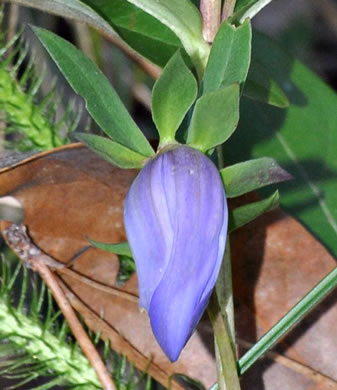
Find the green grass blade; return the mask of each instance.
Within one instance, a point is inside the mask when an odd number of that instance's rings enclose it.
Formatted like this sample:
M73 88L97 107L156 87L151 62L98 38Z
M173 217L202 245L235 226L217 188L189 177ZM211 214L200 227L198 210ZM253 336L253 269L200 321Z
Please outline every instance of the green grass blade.
M296 324L307 314L324 298L337 286L337 267L336 267L328 274L303 298L283 317L247 352L241 358L238 363L239 374L241 375L245 373L249 367L251 367L256 361L261 356L276 343Z

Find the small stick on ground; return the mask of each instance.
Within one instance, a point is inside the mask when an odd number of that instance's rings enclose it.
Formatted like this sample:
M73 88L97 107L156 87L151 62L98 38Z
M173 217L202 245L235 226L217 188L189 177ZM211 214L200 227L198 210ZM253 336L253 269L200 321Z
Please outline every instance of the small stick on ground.
M27 233L24 225L11 224L4 232L4 236L6 240L19 257L31 267L34 271L38 272L50 290L65 318L74 336L78 342L83 352L86 356L94 369L102 385L105 390L117 390L113 382L109 373L96 349L84 329L76 314L59 284L57 278L48 266L53 265L54 260L39 250L31 241Z
M56 270L58 274L68 276L85 284L91 287L104 292L108 294L122 298L133 303L138 304L139 300L138 297L126 291L124 291L114 287L104 285L104 284L97 282L66 267L62 268L59 268Z

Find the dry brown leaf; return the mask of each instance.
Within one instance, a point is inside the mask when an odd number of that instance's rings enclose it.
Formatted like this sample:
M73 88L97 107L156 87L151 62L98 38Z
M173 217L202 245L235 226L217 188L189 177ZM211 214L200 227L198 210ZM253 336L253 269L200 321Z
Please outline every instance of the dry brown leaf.
M318 241L295 220L285 214L280 209L259 218L232 235L232 244L234 287L236 302L236 322L238 336L244 340L254 342L267 331L299 300L336 265L335 261ZM281 353L337 381L337 351L336 330L337 316L336 293L334 292L325 300L281 342L277 349ZM315 381L293 369L280 364L274 364L264 359L247 371L242 380L242 389L259 390L326 390L332 388L319 378Z
M83 248L88 245L85 237L104 242L120 242L126 239L123 224L123 203L127 190L138 171L132 170L122 170L107 163L83 146L73 145L30 158L13 167L0 171L0 195L10 194L22 202L25 212L25 224L34 243L45 252L59 261L66 263ZM168 386L169 377L177 372L195 378L210 387L216 379L211 338L196 333L189 342L178 362L171 364L159 347L152 333L146 312L139 312L137 303L107 293L63 273L62 278L73 294L72 301L92 329L104 333L104 337L110 337L113 349L124 354L141 370L147 368L149 373L164 386ZM80 255L74 263L73 269L79 274L110 287L114 286L119 267L118 259L115 255L96 249L91 248ZM125 285L122 290L137 294L137 280L135 274ZM179 388L178 382L172 381L172 388ZM209 340L210 347L204 344L204 338Z
M0 195L12 194L22 202L26 210L25 222L35 243L48 254L61 261L66 262L87 244L86 235L99 241L118 242L125 240L122 217L122 204L127 190L137 171L121 170L111 166L83 147L69 146L63 150L47 153L30 159L11 169L3 170L0 176ZM263 334L335 265L335 261L321 245L297 222L280 211L275 211L258 219L233 234L232 239L233 271L235 292L237 333L242 340L253 342ZM160 350L151 332L146 313L140 313L136 303L100 290L67 274L63 276L69 298L74 306L84 317L91 328L102 333L103 338L109 337L117 351L122 351L141 369L148 366L150 373L162 384L167 385L168 376L176 372L191 376L209 386L215 381L215 367L213 357L211 330L207 322L201 324L183 352L178 362L171 364ZM299 326L279 345L278 350L296 361L312 368L312 375L307 375L289 360L288 364L272 363L268 358L258 363L245 374L242 380L242 389L265 390L321 390L330 388L319 375L315 376L315 370L337 380L337 346L334 328L337 321L336 295L331 295ZM91 248L81 255L75 263L74 268L76 272L113 288L119 265L116 256ZM121 288L126 293L137 294L137 281L135 275ZM151 355L152 363L148 365Z

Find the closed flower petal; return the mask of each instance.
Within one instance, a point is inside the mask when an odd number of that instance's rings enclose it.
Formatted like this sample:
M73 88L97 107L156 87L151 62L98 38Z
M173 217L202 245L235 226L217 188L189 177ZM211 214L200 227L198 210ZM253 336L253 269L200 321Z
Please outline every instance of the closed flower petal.
M160 154L145 165L131 186L125 202L124 220L129 243L136 263L140 295L140 306L145 308L149 313L152 329L159 344L171 361L175 361L194 330L206 307L220 268L226 241L228 214L226 201L222 183L217 169L210 159L198 151L186 146L179 146Z

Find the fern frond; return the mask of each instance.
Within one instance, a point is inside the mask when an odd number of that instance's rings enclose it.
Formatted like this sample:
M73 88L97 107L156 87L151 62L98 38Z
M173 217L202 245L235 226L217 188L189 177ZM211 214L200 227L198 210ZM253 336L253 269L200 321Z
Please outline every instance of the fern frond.
M41 377L48 378L48 382L39 387L28 387L32 390L43 389L51 389L57 385L63 385L70 389L83 389L88 390L101 388L95 373L74 339L60 311L56 309L56 305L50 292L39 278L24 267L19 260L7 260L3 254L0 258L0 375L15 381L11 388L18 388L26 383L30 383ZM111 350L109 341L101 342L100 335L87 330L94 344L101 350L101 355L111 374L118 390L134 390L145 385L147 390L151 390L152 379L147 373L138 373L126 359Z
M50 294L43 285L38 289L35 283L30 285L28 271L20 263L12 270L11 264L2 255L1 262L0 315L0 340L7 340L0 345L0 355L5 355L6 359L2 360L0 366L0 375L13 379L21 379L20 384L16 383L15 387L29 382L40 376L48 377L53 376L52 381L53 385L62 383L70 388L81 386L86 389L101 389L101 386L92 367L72 339L66 327L59 324L60 312L55 309L53 300ZM20 284L19 296L14 300L15 292ZM27 297L32 294L32 299Z
M17 33L9 42L5 42L4 33L0 33L0 112L5 113L6 129L7 134L13 133L17 135L5 146L22 151L33 150L47 150L68 143L70 134L77 126L81 113L75 108L73 104L69 104L61 118L57 120L57 114L62 97L56 93L56 89L53 84L46 97L39 101L37 96L46 73L45 67L40 73L35 69L33 53L28 60L28 46L24 41L21 33ZM0 8L0 25L3 10Z

